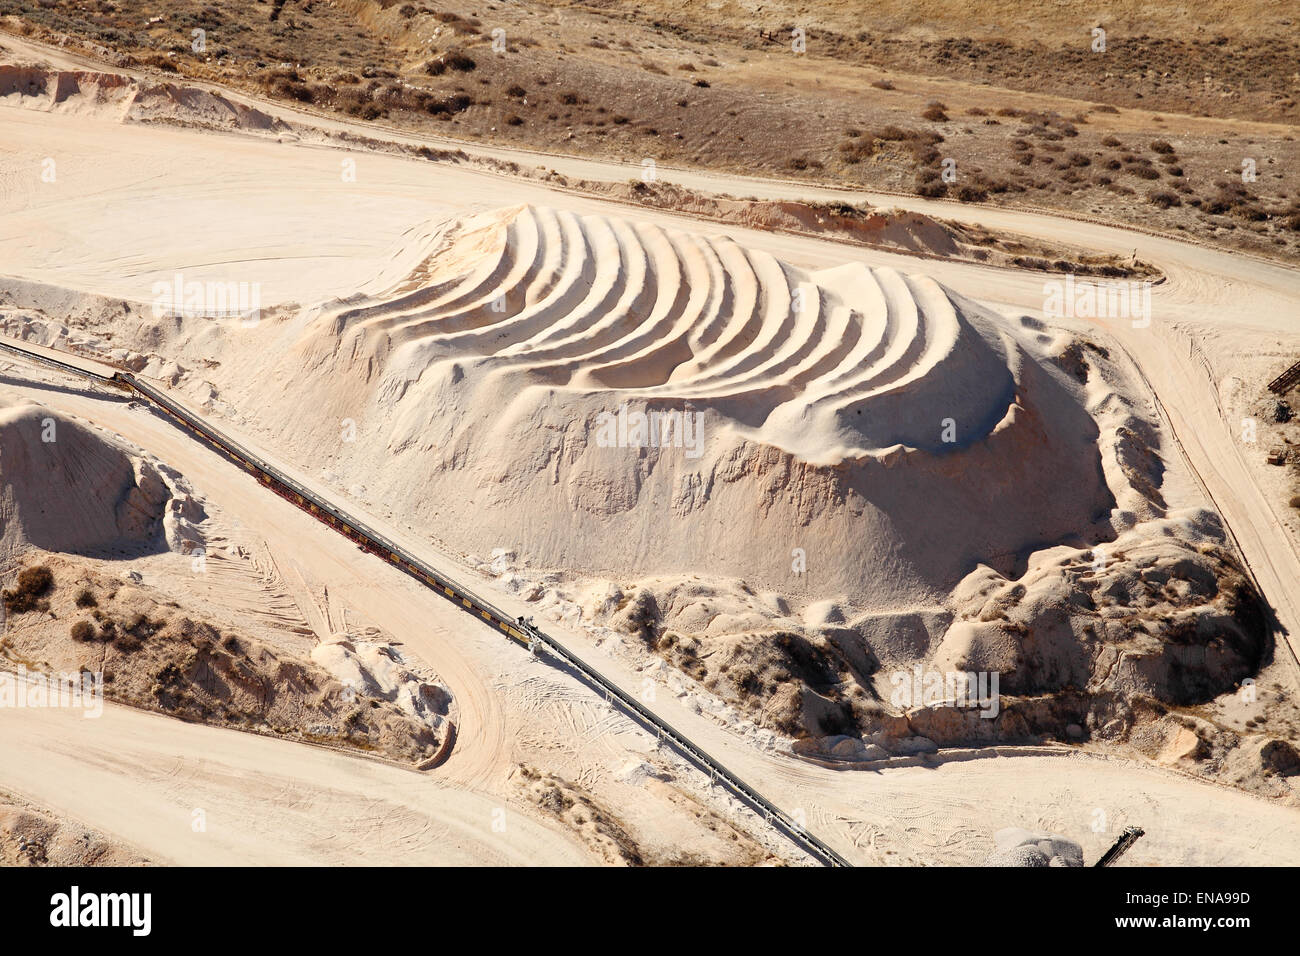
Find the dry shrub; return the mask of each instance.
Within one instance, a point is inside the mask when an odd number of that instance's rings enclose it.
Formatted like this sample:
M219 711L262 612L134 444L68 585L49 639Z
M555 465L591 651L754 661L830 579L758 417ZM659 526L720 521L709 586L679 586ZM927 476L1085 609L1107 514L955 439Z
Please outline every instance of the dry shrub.
M3 590L3 606L9 613L24 613L36 609L45 609L49 605L42 600L53 588L54 584L52 572L47 566L41 565L23 569L18 576L15 588Z
M918 181L914 188L917 195L927 198L938 198L947 195L947 184L937 178L932 180Z
M283 77L277 77L267 84L267 91L274 97L285 99L292 99L299 102L308 103L315 103L315 91L305 83L299 82Z
M127 631L119 631L114 637L112 641L112 646L120 652L127 653L131 653L138 650L143 646L141 640L135 635Z
M876 143L870 136L861 138L851 138L840 143L837 147L843 161L849 164L856 164L871 156L875 151Z
M471 57L459 49L453 49L445 52L426 65L426 72L432 75L441 75L448 69L459 72L467 73L477 69L477 62Z

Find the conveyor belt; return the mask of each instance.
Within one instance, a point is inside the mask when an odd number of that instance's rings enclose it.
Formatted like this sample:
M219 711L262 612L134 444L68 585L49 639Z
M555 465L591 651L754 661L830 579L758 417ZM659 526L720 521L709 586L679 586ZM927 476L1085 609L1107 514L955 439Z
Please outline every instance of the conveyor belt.
M566 663L610 702L616 701L634 718L671 744L715 782L720 782L771 825L827 866L850 866L847 861L680 732L564 646L521 618L514 619L468 588L446 577L362 522L305 487L163 394L124 370L106 376L13 343L0 342L0 351L105 385L124 389L142 398L205 443L229 458L268 488L380 558L393 565L517 643L534 651L541 648Z

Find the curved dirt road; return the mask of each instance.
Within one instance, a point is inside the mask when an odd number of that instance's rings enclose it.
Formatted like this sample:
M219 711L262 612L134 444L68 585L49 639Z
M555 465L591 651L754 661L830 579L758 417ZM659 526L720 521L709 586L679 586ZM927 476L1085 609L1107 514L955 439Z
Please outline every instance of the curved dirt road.
M151 282L240 262L266 271L269 298L305 301L350 291L401 256L401 237L413 224L514 202L535 202L582 212L611 210L609 204L467 169L360 154L357 183L341 184L336 154L320 149L223 135L216 151L209 133L134 127L88 118L2 110L7 150L0 161L0 256L9 275L148 302ZM811 828L858 862L968 862L991 815L968 796L975 781L1000 793L1008 822L1032 813L1079 827L1092 810L1109 807L1111 819L1158 819L1157 834L1132 852L1133 862L1280 862L1300 855L1294 811L1176 776L1086 757L1025 757L875 774L839 774L756 752L702 717L684 711L667 716L783 806L807 808ZM1109 328L1134 357L1165 404L1182 445L1222 512L1293 639L1300 631L1300 560L1248 473L1201 362L1172 325L1177 319L1291 329L1300 308L1300 286L1292 269L1167 239L1037 214L883 197L883 202L1048 238L1139 255L1159 265L1169 278L1154 291L1151 328ZM192 476L213 501L305 564L314 576L407 644L451 685L461 709L461 739L435 782L397 769L424 788L420 800L451 801L457 809L438 825L441 842L461 846L475 834L485 794L499 790L511 764L512 719L503 712L490 661L514 651L399 574L385 569L152 415L94 397L60 392L57 406L113 429ZM851 259L931 274L963 293L1010 311L1040 311L1044 277L964 264L916 261L829 242L689 221L695 231L727 234L801 265L833 265ZM167 739L143 765L156 768L200 739L237 775L281 758L257 737L222 740L205 736ZM314 751L289 769L323 794L340 788L358 798L369 789L372 763ZM124 837L141 829L114 808L71 799L60 786L31 777L17 789ZM468 854L490 860L564 861L580 852L563 835L526 831L536 854L483 837ZM661 170L665 180L753 195L846 198L840 191ZM284 820L279 859L333 859L311 825ZM100 769L120 782L122 801L147 800L163 769L131 776L109 765ZM178 836L153 851L165 858L225 860L239 843L198 851ZM21 760L24 737L48 731L7 721L0 729L0 753ZM591 178L628 178L625 166L556 158ZM128 736L166 719L132 713L105 721ZM60 156L60 182L52 187L39 181L39 157ZM394 777L383 799L400 806L408 795ZM683 225L683 217L638 210L637 218ZM638 678L607 664L625 687ZM196 801L186 790L168 812ZM198 772L182 760L175 764L187 779ZM415 859L429 846L414 838ZM584 653L583 635L566 635Z

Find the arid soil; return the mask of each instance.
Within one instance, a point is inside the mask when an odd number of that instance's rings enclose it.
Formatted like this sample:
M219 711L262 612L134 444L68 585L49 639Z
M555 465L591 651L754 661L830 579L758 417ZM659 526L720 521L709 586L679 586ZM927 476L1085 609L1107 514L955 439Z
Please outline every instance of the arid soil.
M1300 202L1294 69L1300 28L1284 3L1254 2L1248 11L1204 2L1202 16L1043 3L1014 5L982 0L956 24L938 8L893 3L864 19L845 4L712 5L551 3L469 9L376 0L244 4L122 1L50 7L14 2L0 5L9 29L85 51L111 64L223 84L280 99L300 107L448 137L623 160L638 173L647 165L714 169L954 198L962 202L1042 206L1173 233L1292 260L1300 250Z
M107 866L115 867L148 865L150 861L141 853L93 830L31 806L22 800L0 792L0 866L63 867Z
M581 787L550 774L525 766L518 768L515 780L528 799L579 836L605 864L635 866L689 866L712 865L724 860L728 865L780 865L781 861L766 851L732 823L699 803L687 794L666 781L664 775L647 764L625 767L622 774L629 779L640 778L656 795L679 811L692 814L700 823L700 842L689 848L674 849L666 854L662 848L649 849L640 845L609 808L605 807Z
M451 728L439 732L425 722L404 712L398 703L344 682L311 660L286 655L237 630L220 630L207 621L195 621L174 601L165 601L130 582L107 577L72 561L28 553L25 560L46 562L25 567L56 569L51 586L33 608L8 614L1 650L6 667L55 674L103 673L104 698L180 718L317 743L354 748L410 764L431 765ZM425 685L427 710L446 714L451 702L439 688Z
M1089 252L1064 243L1051 243L1016 234L863 203L815 203L715 196L661 182L649 175L623 183L575 180L551 170L467 155L463 150L433 150L426 146L400 145L381 139L320 130L306 122L274 116L225 96L195 87L154 80L138 80L118 72L53 69L19 62L5 63L0 50L0 98L9 105L32 110L91 115L123 121L253 133L328 142L357 150L395 153L429 161L452 162L530 178L586 194L721 222L741 223L756 228L839 240L849 244L926 256L1055 273L1154 280L1159 276L1151 266L1130 256Z

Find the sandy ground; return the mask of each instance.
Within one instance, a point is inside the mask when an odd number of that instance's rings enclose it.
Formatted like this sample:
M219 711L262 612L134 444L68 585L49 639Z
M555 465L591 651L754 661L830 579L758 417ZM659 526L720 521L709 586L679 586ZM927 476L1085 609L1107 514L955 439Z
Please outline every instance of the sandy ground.
M789 809L802 809L811 828L860 863L976 863L986 854L992 831L1003 825L1041 826L1074 833L1092 859L1124 824L1138 822L1151 834L1128 858L1128 863L1281 863L1300 849L1293 811L1248 796L1133 764L1084 756L995 758L873 773L836 773L779 756L756 753L749 744L665 693L659 695L656 709ZM607 775L632 751L655 760L654 742L578 685L466 619L453 608L314 522L150 413L88 395L59 395L59 404L151 448L189 473L205 474L210 499L258 529L274 550L291 550L318 578L394 633L443 674L457 695L466 732L434 780L392 770L414 792L471 816L457 833L482 842L472 815L503 790L515 733L528 743L547 738L555 748L555 720L569 724L559 766L574 776ZM246 840L262 826L247 809L260 800L261 782L244 776L254 766L268 773L263 747L282 746L273 763L280 786L297 786L309 801L351 790L321 768L366 781L361 793L378 792L370 778L390 779L389 768L370 769L373 763L109 707L101 724L133 727L132 746L143 748L144 773L117 762L101 783L81 791L82 759L103 763L102 744L70 744L65 722L74 717L55 711L17 711L22 719L0 723L1 752L21 757L34 739L73 748L60 773L36 772L8 784L24 796L119 835L159 858L219 862L230 859L230 845L196 837L187 829L189 813L210 803L233 815L231 841ZM124 807L157 801L157 780L210 759L233 762L240 772L221 772L168 797L176 830L133 826ZM321 847L316 819L306 815L277 822L275 850L266 849L268 859L290 850L302 859L337 860L335 847ZM372 816L350 826L395 860L450 860L445 847L373 832ZM642 675L590 645L584 634L547 624L625 686L640 687ZM538 837L536 861L561 861L553 837ZM484 859L508 859L502 846L479 843ZM101 785L123 795L122 802L94 798ZM1105 814L1106 833L1089 830L1098 810ZM53 399L49 390L31 387L33 398ZM508 610L514 609L510 595L493 595ZM85 800L67 801L72 791L85 792ZM425 549L428 559L452 564ZM277 771L295 754L282 778Z
M119 836L160 859L194 862L381 861L574 862L583 856L572 839L538 823L522 822L504 837L481 828L501 800L520 747L537 749L560 720L582 724L554 761L573 776L608 777L634 753L655 757L653 742L565 677L536 662L306 517L147 412L75 390L22 386L29 395L118 432L202 483L205 494L426 660L451 687L460 706L462 734L450 760L432 780L359 760L111 708L94 728L72 737L61 714L28 712L0 721L0 750L13 768L33 767L36 753L48 747L57 772L12 771L3 782L28 798ZM310 301L353 292L368 276L401 266L402 236L418 224L511 203L534 202L586 214L608 212L607 204L476 172L380 156L356 155L357 182L342 182L339 153L315 148L163 129L128 129L100 119L4 111L0 161L0 261L6 274L148 301L151 282L183 269L189 278L222 277L233 267L262 282L266 301ZM784 807L805 809L810 827L856 862L969 863L982 859L1000 826L1040 827L1076 834L1092 859L1126 822L1142 825L1149 835L1125 860L1130 863L1283 863L1300 855L1296 813L1226 790L1138 766L1083 756L998 758L873 773L834 773L754 750L715 724L662 694L664 714ZM1244 466L1203 369L1168 330L1174 318L1232 326L1248 342L1251 328L1289 329L1300 297L1293 272L1264 262L1105 227L1036 215L917 202L902 205L1119 253L1136 250L1170 276L1155 292L1151 329L1108 328L1135 357L1166 409L1192 465L1229 523L1292 639L1300 632L1300 560ZM967 265L935 263L925 271L965 294L1014 314L1042 308L1042 278ZM851 256L837 244L693 222L697 233L742 237L745 244L811 269L837 265ZM817 198L827 191L672 174L683 185L747 194ZM556 629L629 687L640 677L587 645L585 634ZM626 168L572 160L554 162L588 178L627 178ZM869 265L914 268L904 257L857 251L850 257ZM210 804L208 835L192 834L188 814ZM40 182L41 158L59 156L57 183ZM1097 808L1109 819L1106 834L1088 830ZM682 225L680 217L646 212L645 221ZM367 815L371 794L394 813ZM557 706L557 684L581 706ZM155 815L176 822L172 829L150 826ZM87 772L96 773L95 789L80 787ZM413 548L438 563L423 540ZM253 815L270 797L277 809ZM493 595L509 611L513 598Z
M85 719L75 712L22 710L6 716L4 755L13 772L7 775L15 790L40 797L55 810L78 819L92 819L135 846L148 848L156 862L186 865L399 865L422 864L456 865L581 864L588 856L572 837L543 826L490 793L444 785L420 775L369 760L345 757L331 752L158 717L110 704L100 719Z

